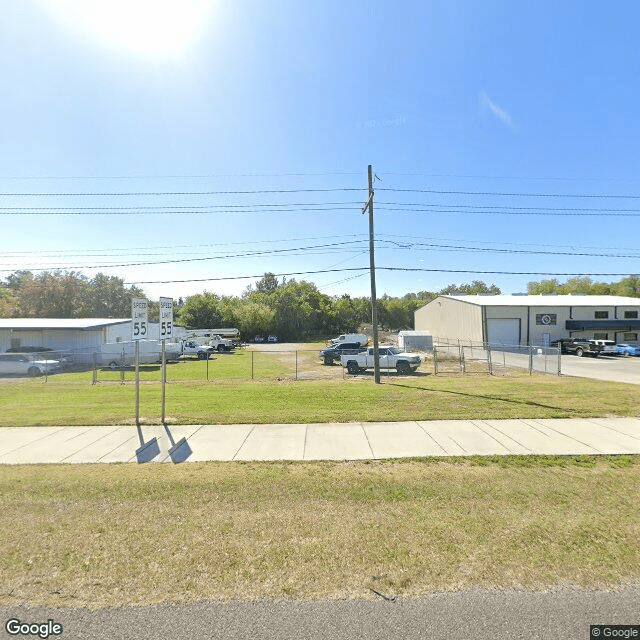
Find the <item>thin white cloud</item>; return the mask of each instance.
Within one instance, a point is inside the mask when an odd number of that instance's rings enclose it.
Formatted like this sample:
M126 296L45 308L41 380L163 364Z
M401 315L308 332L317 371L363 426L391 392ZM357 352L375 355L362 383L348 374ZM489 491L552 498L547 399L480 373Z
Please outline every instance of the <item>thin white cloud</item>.
M511 128L515 127L512 119L509 113L490 99L486 92L482 91L480 95L480 103L482 111L488 110L504 124Z

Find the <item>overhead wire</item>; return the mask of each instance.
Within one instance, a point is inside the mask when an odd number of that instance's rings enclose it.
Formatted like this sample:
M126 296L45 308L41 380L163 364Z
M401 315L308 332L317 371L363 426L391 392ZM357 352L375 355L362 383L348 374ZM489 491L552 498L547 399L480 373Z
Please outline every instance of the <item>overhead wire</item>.
M376 267L376 271L422 272L443 273L469 273L483 275L519 275L581 277L628 277L630 273L584 273L562 272L514 271L502 271L467 269L414 268L402 267ZM203 278L160 280L139 280L126 282L127 285L185 283L223 281L261 278L265 274L254 274L239 276L226 276ZM323 273L329 273L351 271L369 271L369 266L338 269L326 269L306 271L300 271L272 274L277 277L285 277L303 275L315 275Z

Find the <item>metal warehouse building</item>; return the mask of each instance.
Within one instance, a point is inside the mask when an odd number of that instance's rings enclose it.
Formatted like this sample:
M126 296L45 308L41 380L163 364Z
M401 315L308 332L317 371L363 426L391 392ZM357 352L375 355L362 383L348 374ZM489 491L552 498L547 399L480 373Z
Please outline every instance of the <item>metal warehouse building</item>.
M51 319L16 318L12 319L0 319L0 353L10 348L17 349L28 347L43 347L72 352L77 363L91 363L94 353L100 350L102 344L130 340L131 332L131 319L101 319L97 318L77 319Z
M415 312L415 329L430 332L434 337L460 339L506 345L545 345L560 338L573 337L593 338L636 343L640 334L640 298L611 296L569 295L500 295L494 296L468 295L464 296L440 296Z

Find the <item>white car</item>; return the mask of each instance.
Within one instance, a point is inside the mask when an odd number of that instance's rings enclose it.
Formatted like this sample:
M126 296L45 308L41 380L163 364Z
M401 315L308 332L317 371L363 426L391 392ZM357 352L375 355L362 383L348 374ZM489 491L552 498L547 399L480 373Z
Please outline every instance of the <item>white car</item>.
M36 359L25 354L15 353L0 353L0 375L17 375L34 377L58 371L62 368L59 360L46 360Z
M267 342L272 343L277 343L278 341L278 337L273 335L269 335L267 339Z

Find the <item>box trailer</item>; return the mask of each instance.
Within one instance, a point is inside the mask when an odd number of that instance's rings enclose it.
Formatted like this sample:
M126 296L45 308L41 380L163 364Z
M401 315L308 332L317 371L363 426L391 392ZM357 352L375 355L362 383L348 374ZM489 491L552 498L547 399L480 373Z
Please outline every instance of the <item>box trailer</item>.
M433 348L433 339L430 332L422 331L408 331L400 331L398 335L398 346L403 351L431 351Z
M105 343L101 344L101 350L95 353L95 365L113 369L135 366L135 341L121 341L119 342ZM139 364L161 363L162 359L162 342L158 340L139 340ZM165 357L167 361L177 361L181 354L181 348L179 344L168 341L165 346Z

